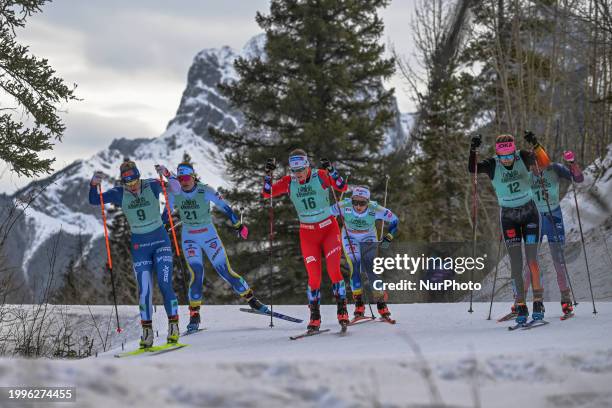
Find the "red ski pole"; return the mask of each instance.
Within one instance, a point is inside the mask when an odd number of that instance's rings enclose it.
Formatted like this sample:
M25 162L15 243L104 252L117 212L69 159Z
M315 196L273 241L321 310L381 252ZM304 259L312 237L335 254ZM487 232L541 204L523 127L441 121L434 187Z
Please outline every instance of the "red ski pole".
M114 279L112 264L112 260L110 248L108 232L107 227L107 223L104 206L104 201L103 196L102 189L100 184L98 184L98 189L100 200L101 212L102 216L104 233L105 237L105 243L107 255L107 267L110 273L111 281L112 293L115 311L116 315L117 333L121 333L122 331L119 320L115 286Z

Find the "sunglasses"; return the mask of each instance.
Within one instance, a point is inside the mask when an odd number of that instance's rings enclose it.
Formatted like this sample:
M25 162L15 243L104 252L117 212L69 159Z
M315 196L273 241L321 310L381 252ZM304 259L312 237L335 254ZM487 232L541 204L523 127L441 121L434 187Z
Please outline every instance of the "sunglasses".
M124 182L124 185L128 187L132 187L136 186L139 181L139 179L135 179L127 182Z
M190 180L191 180L192 176L190 175L180 175L176 178L178 178L179 182L186 182Z
M359 200L352 200L352 205L354 206L361 207L369 205L367 201Z
M306 171L306 167L302 167L304 168L291 169L291 172L294 173L300 173Z
M512 153L513 154L502 155L498 155L499 159L502 160L510 160L514 159L515 155Z

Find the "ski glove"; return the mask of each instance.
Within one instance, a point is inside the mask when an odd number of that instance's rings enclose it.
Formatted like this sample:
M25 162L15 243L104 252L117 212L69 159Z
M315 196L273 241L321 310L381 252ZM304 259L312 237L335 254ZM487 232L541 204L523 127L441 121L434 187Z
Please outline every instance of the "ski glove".
M276 168L276 162L274 158L268 158L265 165L265 169L266 173L271 174Z
M325 158L322 158L320 162L320 168L325 170L329 172L330 174L334 172L334 168L329 160Z
M90 182L90 185L95 187L96 186L100 184L102 180L103 174L101 171L96 171L93 176Z
M238 236L243 239L246 240L248 236L248 228L243 223L239 222L238 221L235 225L234 223L234 227L237 232Z
M569 150L564 152L563 155L565 161L571 164L573 164L575 160L575 155L573 151Z
M535 147L538 145L538 141L534 133L530 131L525 131L525 140L533 146Z
M476 151L480 146L482 142L482 138L481 135L477 135L473 137L472 136L470 148L472 151Z
M381 247L384 249L387 249L390 245L391 241L395 238L394 237L391 233L387 233L383 238L381 243Z
M156 164L155 167L155 169L158 174L158 175L163 176L167 178L170 178L171 174L169 170L163 165L160 165Z

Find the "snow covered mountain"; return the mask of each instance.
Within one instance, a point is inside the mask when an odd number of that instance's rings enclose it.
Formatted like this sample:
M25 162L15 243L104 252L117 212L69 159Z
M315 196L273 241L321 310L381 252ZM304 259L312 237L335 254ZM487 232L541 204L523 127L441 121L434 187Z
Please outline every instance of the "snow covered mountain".
M208 183L216 187L224 185L225 171L218 149L211 141L207 131L210 125L232 132L243 125L243 119L241 113L231 108L227 100L218 92L217 84L238 78L232 63L240 54L248 58L264 54L265 35L261 34L252 38L241 51L237 52L226 46L218 49L205 49L196 55L188 72L187 83L175 117L169 123L164 133L158 137L149 139L116 139L108 147L89 158L76 161L48 178L31 183L11 196L0 195L0 204L4 205L15 201L26 216L17 218L5 248L8 266L23 273L18 274L33 299L37 299L49 281L53 252L57 253L53 267L54 273L52 287L61 282L61 274L71 260L78 259L83 255L92 272L102 275L105 256L103 242L103 233L99 209L88 204L88 183L95 170L102 170L109 178L102 184L105 189L112 187L112 183L118 176L118 168L124 157L129 157L136 161L144 177L155 177L153 164L162 163L173 166L181 161L185 152L189 152L200 176ZM387 132L385 145L397 147L407 140L407 131L400 119L399 109L397 123ZM25 203L29 202L31 197L37 197L28 207Z

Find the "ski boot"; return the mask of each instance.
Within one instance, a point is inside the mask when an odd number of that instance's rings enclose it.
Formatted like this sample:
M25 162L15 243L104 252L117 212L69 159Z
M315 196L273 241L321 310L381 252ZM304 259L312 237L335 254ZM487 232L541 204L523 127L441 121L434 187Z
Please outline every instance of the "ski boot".
M379 313L381 316L382 321L389 322L387 323L395 324L395 320L391 318L391 314L389 310L385 301L378 301L377 304L377 309Z
M179 327L178 322L179 324L178 316L172 316L168 318L168 328L167 343L171 344L178 343L179 336L180 334Z
M517 313L515 320L517 324L526 324L529 314L528 307L524 304L515 304L515 309Z
M265 313L269 313L269 311L268 307L260 302L254 295L253 290L249 289L246 295L244 295L245 300L247 301L250 307L254 310Z
M357 295L353 295L353 298L355 306L354 313L354 317L357 318L364 317L365 315L365 305L361 294Z
M561 316L561 320L565 320L574 316L574 310L573 305L571 301L562 301L561 303L562 311L563 315Z
M152 327L152 321L141 321L142 329L142 334L139 345L140 349L147 349L153 346L154 339L154 335Z
M200 310L200 306L189 306L189 310L190 318L189 323L187 326L187 331L190 332L197 331L199 328L200 322L201 322L199 310Z
M310 332L319 331L321 320L320 309L319 304L311 304L309 305L310 313L310 319L309 323L307 327L307 331Z
M338 321L341 327L341 331L344 333L346 330L350 321L349 320L349 316L348 314L346 298L339 298L337 301L337 315Z
M544 319L544 315L545 309L542 301L534 301L533 304L532 320L542 320Z

